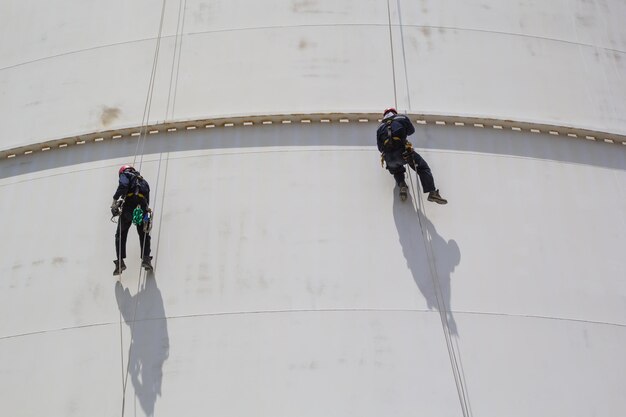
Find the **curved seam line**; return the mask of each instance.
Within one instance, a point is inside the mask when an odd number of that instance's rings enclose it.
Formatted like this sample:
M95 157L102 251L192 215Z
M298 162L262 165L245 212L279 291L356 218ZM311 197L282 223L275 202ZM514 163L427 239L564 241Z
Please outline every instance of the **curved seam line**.
M424 313L439 314L438 311L426 309L378 309L356 308L347 308L345 309L338 308L334 309L318 309L274 310L241 311L223 312L212 312L154 318L149 318L131 321L134 323L167 320L208 317L251 315L272 314L311 313L342 312L371 312L414 313ZM579 323L604 325L623 328L626 328L626 323L618 323L562 317L554 317L539 315L467 311L451 310L450 312L456 314L475 315L495 317L525 318ZM119 322L107 322L54 329L37 331L0 337L0 340L4 340L47 333L54 333L63 331L105 326L115 325Z
M403 25L391 24L391 27L405 27L454 30L470 32L489 33L512 36L525 37L563 43L600 49L617 53L626 54L626 51L618 49L604 47L587 43L570 41L565 39L553 38L543 36L519 33L512 33L493 30L466 28L443 26L421 25L413 25L409 24ZM253 27L226 29L192 32L184 34L180 37L216 33L247 31L275 29L322 27L351 27L362 26L383 27L388 28L390 24L382 24L357 23L353 24L321 24L299 25L283 25L259 27ZM0 71L59 57L91 51L99 49L129 44L149 41L158 39L156 37L152 37L102 45L71 51L18 63L0 68ZM162 39L175 37L177 35L167 35L160 38Z

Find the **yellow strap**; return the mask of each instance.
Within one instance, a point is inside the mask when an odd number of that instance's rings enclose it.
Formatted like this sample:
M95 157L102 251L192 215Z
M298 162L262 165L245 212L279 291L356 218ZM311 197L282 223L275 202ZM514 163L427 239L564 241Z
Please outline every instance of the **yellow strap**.
M402 139L399 137L393 137L390 139L389 138L384 141L383 145L386 146L390 140L394 140L400 141Z
M136 195L140 197L141 198L145 198L145 196L143 194L139 193L138 194L132 193L128 193L127 195L128 197Z

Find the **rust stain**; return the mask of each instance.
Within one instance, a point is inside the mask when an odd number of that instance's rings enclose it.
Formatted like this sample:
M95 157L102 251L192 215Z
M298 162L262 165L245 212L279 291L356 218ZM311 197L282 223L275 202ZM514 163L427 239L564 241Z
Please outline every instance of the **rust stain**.
M105 127L107 127L108 126L118 118L121 112L119 108L115 107L110 107L104 106L100 117L101 124Z

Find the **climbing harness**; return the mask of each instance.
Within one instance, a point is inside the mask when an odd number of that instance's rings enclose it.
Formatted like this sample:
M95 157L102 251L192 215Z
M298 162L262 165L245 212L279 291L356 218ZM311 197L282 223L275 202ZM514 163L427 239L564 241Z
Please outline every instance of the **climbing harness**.
M394 136L391 129L391 125L394 120L395 116L393 116L384 121L386 126L387 136L383 143L383 148L386 149L391 150L399 148L402 144L403 139L398 136Z

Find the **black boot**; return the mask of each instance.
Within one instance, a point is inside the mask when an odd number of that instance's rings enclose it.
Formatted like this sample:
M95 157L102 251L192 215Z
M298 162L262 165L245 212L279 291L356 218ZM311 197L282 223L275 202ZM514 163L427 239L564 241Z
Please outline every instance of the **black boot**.
M113 275L121 275L122 273L126 268L126 266L123 259L119 260L115 260L113 261L115 265L115 270L113 271Z
M142 259L142 264L141 266L145 268L145 270L149 272L152 271L153 271L153 267L151 263L152 256L147 256Z
M438 188L437 190L430 192L428 197L428 201L435 202L439 204L447 204L447 200L441 197L439 193L439 192Z

